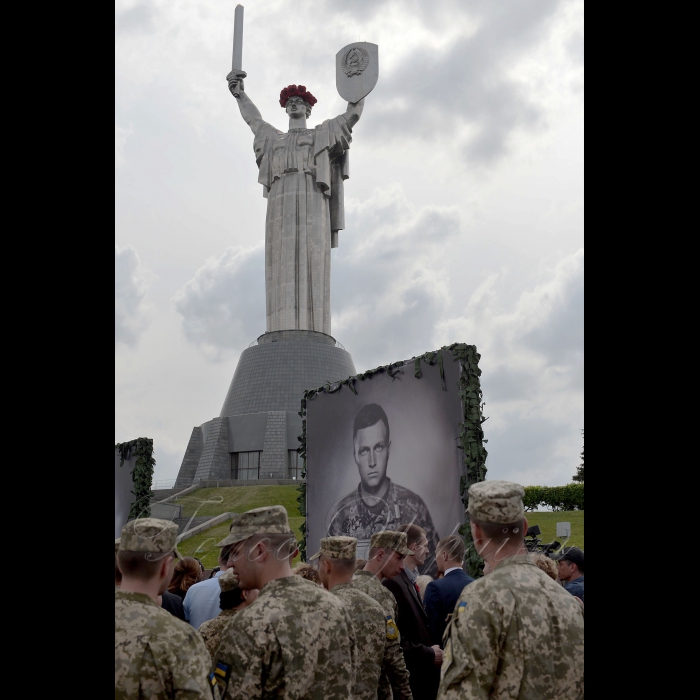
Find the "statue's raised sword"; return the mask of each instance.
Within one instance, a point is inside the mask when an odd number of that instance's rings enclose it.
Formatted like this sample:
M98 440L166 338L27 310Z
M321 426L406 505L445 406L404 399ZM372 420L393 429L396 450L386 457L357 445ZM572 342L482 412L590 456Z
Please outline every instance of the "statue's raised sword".
M244 7L240 4L235 7L233 46L232 65L232 72L241 79L237 87L236 92L233 93L234 97L239 97L239 91L243 90L243 84L242 79L247 76L246 72L242 70L242 52L243 30L243 19Z

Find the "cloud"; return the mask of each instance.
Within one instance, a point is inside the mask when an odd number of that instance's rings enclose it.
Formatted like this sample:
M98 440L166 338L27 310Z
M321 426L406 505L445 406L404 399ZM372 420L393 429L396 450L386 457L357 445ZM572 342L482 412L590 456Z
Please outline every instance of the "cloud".
M120 343L130 346L135 346L140 335L149 325L154 313L154 308L146 299L149 287L148 279L151 273L142 266L136 250L131 246L121 249L115 245L115 346Z
M115 12L115 33L142 32L148 32L153 30L154 26L154 19L157 9L152 0L146 0L126 9L121 9L118 7ZM124 5L124 2L119 2L118 5Z
M449 281L445 268L445 252L459 234L459 215L453 207L417 206L408 201L400 186L387 189L376 191L372 197L360 203L348 202L348 215L353 221L352 233L340 232L340 246L332 269L332 333L352 352L358 371L432 349L424 346L443 307L449 303Z
M543 111L526 82L512 76L512 70L530 49L545 38L559 3L555 0L537 0L533 2L509 4L506 10L499 2L450 4L451 12L442 15L442 22L450 22L446 27L433 25L434 32L453 28L461 23L469 30L446 45L414 47L394 71L381 77L383 103L367 114L368 132L380 140L405 138L407 134L434 142L448 134L463 159L473 165L488 165L497 161L508 151L510 137L518 130L532 130L543 126Z
M490 478L505 478L527 484L539 483L552 485L568 483L575 472L580 446L580 430L583 426L583 274L584 253L582 249L541 270L533 286L522 292L513 304L504 304L502 298L507 291L509 279L507 270L490 274L471 296L464 315L438 322L440 344L457 341L476 344L481 355L482 385L486 414L489 418L484 427L488 445Z
M210 258L174 296L172 300L176 311L183 317L182 326L187 339L199 347L209 359L215 362L223 361L238 353L265 331L264 260L264 249L263 244L250 248L229 247L220 258Z
M133 127L126 128L120 127L115 124L115 167L122 169L126 167L126 160L124 152L126 143L129 136L133 134Z

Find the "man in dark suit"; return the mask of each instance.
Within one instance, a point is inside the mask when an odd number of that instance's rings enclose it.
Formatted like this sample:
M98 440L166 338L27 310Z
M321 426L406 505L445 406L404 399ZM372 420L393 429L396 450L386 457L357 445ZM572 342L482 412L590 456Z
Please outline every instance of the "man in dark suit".
M465 553L465 544L462 536L456 534L443 538L438 545L436 555L437 570L443 573L443 577L428 584L424 596L424 603L430 626L433 643L442 646L442 637L447 625L446 617L453 612L456 603L465 586L475 580L462 570Z
M443 658L441 647L433 644L428 619L415 582L418 575L417 568L423 564L429 553L428 540L424 529L414 524L405 524L398 527L398 531L407 533L408 549L413 550L413 555L405 556L404 569L391 579L384 579L382 584L394 594L398 605L397 623L400 633L401 644L407 668L410 674L409 681L414 700L435 700L440 682L440 668Z

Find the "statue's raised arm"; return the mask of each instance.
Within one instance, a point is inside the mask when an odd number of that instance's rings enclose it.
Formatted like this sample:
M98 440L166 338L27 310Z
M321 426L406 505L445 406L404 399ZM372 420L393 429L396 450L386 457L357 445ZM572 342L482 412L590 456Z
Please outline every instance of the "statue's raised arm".
M263 122L262 117L258 109L244 91L243 78L235 71L231 71L226 77L228 84L229 91L237 100L242 117L255 133L255 128L258 122Z

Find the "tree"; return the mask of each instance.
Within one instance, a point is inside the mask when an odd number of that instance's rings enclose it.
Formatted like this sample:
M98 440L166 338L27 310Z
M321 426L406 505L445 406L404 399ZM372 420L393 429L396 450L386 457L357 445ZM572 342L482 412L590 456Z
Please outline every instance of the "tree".
M580 482L584 483L584 449L582 446L582 450L580 454L581 458L581 462L577 469L576 474L572 477L574 481ZM581 429L582 435L582 439L584 436L584 429Z

